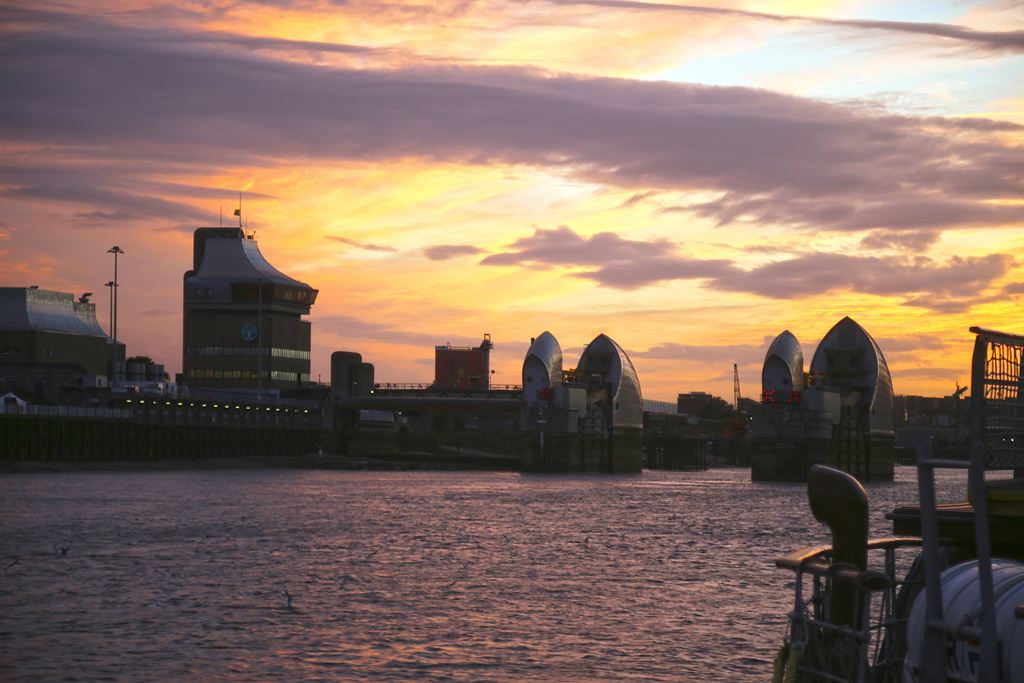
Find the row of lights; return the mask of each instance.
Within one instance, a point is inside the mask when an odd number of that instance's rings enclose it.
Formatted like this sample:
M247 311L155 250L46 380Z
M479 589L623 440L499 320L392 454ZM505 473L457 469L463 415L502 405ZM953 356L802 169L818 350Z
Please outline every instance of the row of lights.
M280 412L282 408L275 408L267 407L264 409L268 412L272 410ZM163 402L163 406L172 406L173 402ZM141 405L147 403L144 399L137 402ZM178 406L184 406L184 403L179 401L175 404ZM212 408L220 408L220 404L213 404ZM242 410L241 406L237 405L233 407L237 410ZM254 406L245 406L245 410L251 410ZM190 403L188 407L194 407L198 404ZM199 404L203 408L207 408L208 404ZM129 398L126 403L131 404L134 402ZM150 402L154 405L156 405L161 402L155 401ZM309 409L304 409L303 413L309 414ZM223 408L231 408L231 405L224 405ZM256 409L258 410L261 408L257 406Z

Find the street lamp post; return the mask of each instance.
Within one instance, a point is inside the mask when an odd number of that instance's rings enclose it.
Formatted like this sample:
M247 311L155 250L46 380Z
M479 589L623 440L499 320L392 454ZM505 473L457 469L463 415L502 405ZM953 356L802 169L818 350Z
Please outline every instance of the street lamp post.
M110 281L104 285L110 289L109 306L109 317L108 328L110 331L111 336L113 336L113 331L114 289L116 285L114 281ZM117 349L116 342L113 346L111 371L110 376L112 381L114 378L114 373L116 372L117 358Z
M117 323L117 305L118 269L117 267L118 255L125 252L119 247L115 245L106 252L114 254L114 279L111 284L112 290L112 320L111 329L113 340L113 355L112 378L112 384L116 386L118 375Z
M258 349L257 372L257 398L258 402L262 403L262 373L263 365L262 361L263 355L263 330L262 326L263 320L263 279L261 276L257 281L259 290L258 297Z

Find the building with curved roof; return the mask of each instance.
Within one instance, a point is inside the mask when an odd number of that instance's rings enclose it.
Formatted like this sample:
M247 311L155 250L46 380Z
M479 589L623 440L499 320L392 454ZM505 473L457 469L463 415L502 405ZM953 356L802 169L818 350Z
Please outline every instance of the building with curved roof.
M782 401L791 391L800 391L803 387L803 370L804 360L802 348L798 340L789 330L785 330L773 340L766 353L762 373L762 396L764 401L774 398Z
M562 385L563 381L563 360L562 351L556 338L550 332L546 331L532 341L525 358L522 370L523 399L527 406L531 407L537 403L539 394L542 389L546 389Z
M30 390L36 397L56 400L59 389L65 386L104 386L113 358L113 340L101 329L96 317L95 304L88 301L89 293L76 300L73 294L30 287L0 287L0 380L6 388L16 387L21 391ZM124 360L124 344L118 344L118 359Z
M867 428L870 433L892 433L894 428L893 421L893 388L891 376L881 349L864 328L847 316L833 326L819 344L810 364L810 372L826 376L827 385L838 388L845 394L858 394Z
M193 387L286 391L298 389L309 382L311 337L311 324L301 317L308 314L316 298L317 290L284 274L269 264L259 251L256 240L239 228L198 228L194 234L193 268L185 273L183 295L183 372L185 383Z
M642 428L643 422L642 392L637 374L627 354L619 345L604 334L599 334L586 348L582 354L577 369L577 376L586 384L589 400L602 406L608 425L614 427Z

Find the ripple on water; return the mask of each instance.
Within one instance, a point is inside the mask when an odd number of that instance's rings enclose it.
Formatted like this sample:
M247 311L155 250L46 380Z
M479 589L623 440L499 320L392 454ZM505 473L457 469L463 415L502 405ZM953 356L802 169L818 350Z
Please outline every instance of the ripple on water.
M792 578L773 569L774 558L796 548L827 542L825 529L810 516L803 486L751 484L748 469L697 473L646 473L637 477L561 477L482 473L420 473L233 471L6 475L0 478L0 533L5 571L0 573L0 663L16 678L60 679L73 670L77 679L391 680L522 681L680 680L737 681L766 680L783 632ZM900 468L897 484L871 486L873 536L889 533L883 514L898 503L916 500L912 470ZM960 497L962 480L942 481L950 500Z

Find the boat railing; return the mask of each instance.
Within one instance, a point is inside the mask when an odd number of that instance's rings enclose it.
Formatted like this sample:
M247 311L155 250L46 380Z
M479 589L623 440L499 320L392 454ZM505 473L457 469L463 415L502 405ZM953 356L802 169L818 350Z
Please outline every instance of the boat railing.
M795 572L794 602L785 643L776 660L774 681L901 682L906 623L897 604L909 560L898 553L903 548L919 548L922 539L915 537L890 537L868 541L868 568L861 570L854 564L833 561L833 546L820 546L801 549L776 560L776 567ZM872 568L872 560L882 555L879 569Z
M1024 336L971 327L970 331L976 334L971 371L970 438L969 460L965 462L935 459L927 442L917 458L923 546L926 606L924 630L921 645L921 680L944 681L947 677L945 654L952 640L978 643L976 681L1000 681L1000 669L986 475L988 471L1024 468L1024 376L1021 369L1024 356ZM940 547L934 477L935 469L968 468L968 498L973 508L974 536L980 609L972 624L954 627L945 619L939 557Z

